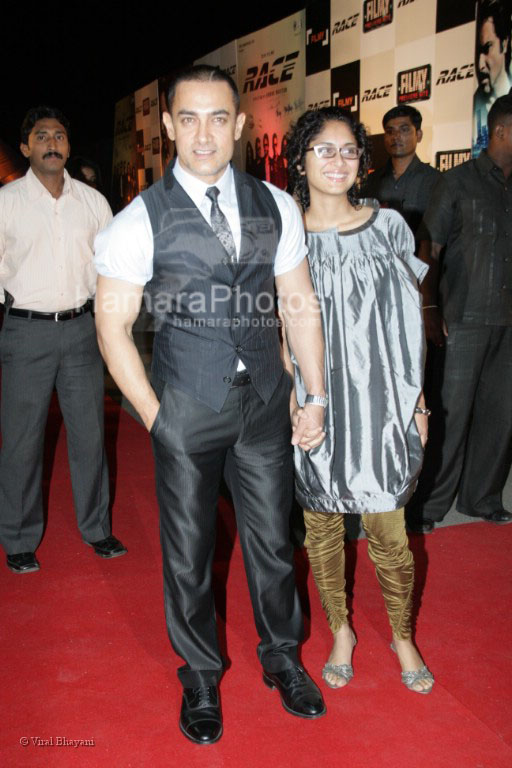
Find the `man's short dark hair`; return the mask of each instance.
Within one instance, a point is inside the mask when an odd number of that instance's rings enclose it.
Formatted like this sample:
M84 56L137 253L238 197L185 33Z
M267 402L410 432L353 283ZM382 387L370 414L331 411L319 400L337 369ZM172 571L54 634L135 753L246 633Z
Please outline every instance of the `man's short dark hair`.
M21 126L21 143L28 144L28 138L36 122L43 119L56 119L65 129L69 140L70 136L70 125L69 121L59 109L44 105L29 109L25 116Z
M496 35L500 40L502 49L506 41L509 41L505 55L505 64L508 71L510 65L511 57L510 40L512 28L511 14L509 4L499 0L480 0L477 5L477 36L478 36L482 25L488 19L492 19ZM479 45L477 42L477 52Z
M399 105L386 112L382 120L383 129L385 129L387 124L390 120L402 117L409 117L416 130L420 130L422 123L422 115L417 109L408 105Z
M488 114L487 121L489 136L492 136L494 129L500 122L509 117L512 117L512 95L510 94L497 98L491 107Z
M233 79L226 73L219 68L208 65L196 65L184 68L176 72L171 79L168 89L167 96L167 102L169 111L171 112L177 86L181 83L194 81L199 82L225 82L231 89L236 112L238 115L240 104L240 96L236 85Z

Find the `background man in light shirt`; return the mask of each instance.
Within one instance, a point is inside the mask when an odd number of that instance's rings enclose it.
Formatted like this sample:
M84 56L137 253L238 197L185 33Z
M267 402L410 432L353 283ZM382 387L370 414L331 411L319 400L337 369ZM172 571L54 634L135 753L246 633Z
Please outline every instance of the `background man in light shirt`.
M184 688L179 726L186 737L197 743L211 744L222 736L222 720L217 687L225 664L219 652L211 577L218 492L226 458L237 486L236 515L260 645L258 653L267 686L277 687L286 710L301 717L316 718L326 711L320 692L298 662L297 648L302 636L301 611L296 592L289 534L289 516L292 497L292 433L289 410L290 380L283 370L274 304L274 279L288 325L287 334L311 395L324 399L324 355L319 313L305 258L304 232L297 206L287 194L231 167L230 162L245 120L234 81L219 70L204 65L184 71L170 84L168 104L163 120L170 139L175 141L178 159L163 178L125 209L96 240L96 266L99 273L97 319L99 343L112 375L151 433L155 457L163 555L165 604L169 636L176 651L186 662L177 672ZM150 385L130 332L141 303L144 286L151 309L158 319ZM296 415L293 442L307 449L318 446L323 438L323 406L309 403ZM251 692L239 690L244 704Z
M7 554L7 565L15 574L39 570L35 552L43 533L42 473L44 434L50 400L55 386L66 427L70 468L76 517L83 539L102 557L110 558L124 554L127 549L110 533L108 471L104 448L103 371L91 311L97 276L92 262L94 237L113 218L108 203L100 193L69 176L64 167L70 152L67 118L57 109L40 106L28 111L21 128L21 151L31 164L26 176L0 189L0 287L4 295L4 315L0 341L0 358L2 368L0 482L0 541Z

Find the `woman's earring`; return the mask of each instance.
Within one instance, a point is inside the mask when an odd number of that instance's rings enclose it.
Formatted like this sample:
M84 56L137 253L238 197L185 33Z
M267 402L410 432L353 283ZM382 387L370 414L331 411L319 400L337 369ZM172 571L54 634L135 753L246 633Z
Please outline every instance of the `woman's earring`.
M304 176L306 173L302 165L299 164L296 166L299 173L299 174Z

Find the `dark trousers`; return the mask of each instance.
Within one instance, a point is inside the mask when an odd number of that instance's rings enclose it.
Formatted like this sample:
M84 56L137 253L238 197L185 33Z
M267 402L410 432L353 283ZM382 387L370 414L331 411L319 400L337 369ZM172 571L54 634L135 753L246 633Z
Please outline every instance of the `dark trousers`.
M279 671L297 662L297 644L302 638L302 616L295 585L292 548L289 535L289 518L292 496L293 471L289 411L290 381L284 374L269 404L263 403L251 385L231 389L220 414L181 391L159 381L153 382L161 406L151 432L156 465L156 482L160 513L160 526L163 557L165 608L168 632L174 649L187 662L177 671L184 687L218 683L224 664L218 646L214 599L211 585L218 494L226 459L229 463L228 475L233 481L235 510L256 625L260 638L258 657L267 671Z
M417 489L407 509L408 522L416 522L423 518L440 522L449 510L458 489L457 510L467 515L481 516L503 508L502 493L512 462L512 328L497 326L471 326L463 324L451 324L445 348L438 350L433 372L432 391L427 405L433 410L423 469Z
M89 542L99 540L110 534L108 472L104 448L103 367L97 344L94 321L90 312L63 322L5 316L0 338L0 357L2 369L1 419L2 445L0 456L0 541L7 554L35 551L41 540L43 529L42 476L45 426L52 392L56 388L66 429L69 461L76 517L82 537Z

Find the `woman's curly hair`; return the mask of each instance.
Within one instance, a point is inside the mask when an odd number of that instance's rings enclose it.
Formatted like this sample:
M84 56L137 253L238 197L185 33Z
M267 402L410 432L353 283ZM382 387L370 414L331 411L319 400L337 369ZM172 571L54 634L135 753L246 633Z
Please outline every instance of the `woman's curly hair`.
M302 115L292 127L288 135L288 143L286 152L288 160L288 176L289 182L288 191L296 197L304 211L308 209L310 204L309 188L307 179L303 172L305 165L305 153L311 142L322 130L327 123L333 121L344 122L351 130L358 146L364 150L360 158L358 175L354 184L347 193L348 199L353 206L357 205L361 186L366 180L371 160L370 151L370 142L363 124L354 120L351 115L338 107L324 107L316 110L309 110Z

